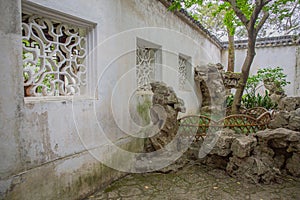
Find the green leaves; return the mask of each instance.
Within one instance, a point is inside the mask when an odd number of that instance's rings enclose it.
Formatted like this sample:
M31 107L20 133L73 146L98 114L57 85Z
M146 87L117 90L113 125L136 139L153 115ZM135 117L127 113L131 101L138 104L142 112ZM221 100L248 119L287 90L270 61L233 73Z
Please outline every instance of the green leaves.
M196 4L197 5L202 5L203 1L204 0L185 0L183 1L185 6L188 8L189 8Z
M286 80L287 75L283 73L283 68L279 67L274 67L276 68L263 68L258 70L256 75L251 75L253 76L248 77L247 82L245 89L247 93L252 93L252 94L256 92L257 88L258 85L263 82L266 81L274 83L277 87L282 88L287 85L291 83Z
M171 5L171 6L167 9L171 11L180 10L182 6L181 5L181 0L174 0Z
M261 93L255 94L247 93L242 96L241 103L242 107L249 109L251 108L258 107L263 107L267 109L272 109L276 108L277 104L273 103L269 95L269 92L266 90L264 95L259 94ZM231 107L233 103L234 97L234 95L232 94L226 97L226 107Z
M229 34L232 36L234 36L235 35L236 27L240 25L236 22L237 20L236 18L233 10L230 10L226 12L224 16L224 20L223 21L228 30L229 30Z
M258 70L257 75L260 79L262 81L269 81L274 83L279 87L283 87L291 83L286 80L287 75L283 73L283 69L280 67L276 67L274 68L265 68Z
M291 83L286 80L287 75L283 74L283 69L280 67L276 67L274 68L263 68L258 70L256 74L249 77L248 76L247 83L245 88L246 92L247 93L243 95L242 100L242 105L247 108L250 108L260 106L270 109L276 107L276 106L272 101L269 96L269 93L266 89L265 94L263 97L261 94L257 93L258 88L261 86L263 82L267 81L273 83L274 83L277 88L277 90L282 90L277 92L283 92L283 87Z
M253 15L255 8L261 5L258 0L254 1L250 0L236 0L235 6L247 20L251 20L251 16L255 19L252 24L254 24L254 28L258 30L259 37L265 37L276 33L287 34L298 34L300 31L299 27L300 25L300 0L273 0L264 5L261 12L260 10L257 17ZM245 38L247 35L247 26L241 22L237 15L236 11L233 10L233 5L226 1L208 0L174 0L169 10L178 10L182 8L190 10L193 18L199 20L205 27L218 36L221 37L228 32L232 36L234 35L239 38ZM264 22L262 11L270 14L269 19L264 24L263 28L261 29L260 21ZM266 3L266 0L262 1ZM195 12L191 10L197 10Z
M249 20L253 11L254 7L254 5L247 0L238 0L237 2L236 0L237 6L242 12L246 17Z
M274 103L272 101L267 90L266 90L264 95L261 95L259 92L257 95L249 94L248 93L243 95L241 103L242 103L242 106L248 109L256 107L263 107L267 109L272 109L276 107L277 105Z
M255 95L256 91L256 90L258 86L261 82L262 81L260 77L257 75L253 75L249 77L248 76L246 87L245 85L245 89L248 94L251 94Z

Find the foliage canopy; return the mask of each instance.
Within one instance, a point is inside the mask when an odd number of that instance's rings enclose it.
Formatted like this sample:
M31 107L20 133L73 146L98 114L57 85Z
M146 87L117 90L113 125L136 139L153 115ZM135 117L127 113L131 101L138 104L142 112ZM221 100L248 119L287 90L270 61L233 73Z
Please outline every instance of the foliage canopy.
M221 38L228 33L233 36L234 34L237 39L244 39L247 35L247 31L243 23L236 14L231 3L235 3L236 6L249 21L255 8L257 3L265 3L263 10L264 13L268 13L267 19L258 35L260 37L265 37L282 35L293 34L295 35L300 33L300 0L275 0L271 1L247 0L223 1L211 0L174 0L172 5L169 9L174 10L182 8L187 9L194 18L199 21L210 31L218 37ZM263 14L259 14L256 26L263 17Z
M300 0L223 0L221 1L212 1L211 5L215 4L218 12L224 11L224 23L229 31L230 34L234 33L237 26L241 24L245 28L248 41L247 53L244 62L242 66L241 73L242 74L240 83L241 87L237 89L233 100L232 113L238 113L240 108L243 94L247 81L252 63L256 53L255 48L256 40L260 31L272 13L277 15L279 19L283 19L290 14L287 14L288 11L285 7L288 3L299 4ZM208 1L200 0L173 0L173 5L172 3L171 9L189 8L195 5L199 6ZM240 23L235 23L236 17Z

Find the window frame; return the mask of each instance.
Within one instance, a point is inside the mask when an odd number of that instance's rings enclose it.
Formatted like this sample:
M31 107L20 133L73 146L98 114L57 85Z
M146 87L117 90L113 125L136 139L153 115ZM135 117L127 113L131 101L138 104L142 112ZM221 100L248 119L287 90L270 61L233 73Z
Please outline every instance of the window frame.
M76 98L83 99L98 99L97 94L95 94L95 87L97 79L96 76L96 70L97 63L96 54L96 50L95 48L97 44L97 23L84 19L49 8L31 2L25 1L21 1L22 5L21 12L25 14L32 14L46 18L64 23L73 25L80 28L86 29L86 47L85 45L86 55L85 61L86 69L86 85L81 89L80 94L76 96ZM76 95L63 96L30 96L24 97L25 102L40 101L48 101L73 100Z
M151 81L161 81L162 79L162 46L146 40L140 38L136 38L136 51L135 55L136 63L135 61L136 69L136 76L137 92L140 94L152 94L151 88L149 92L149 90L139 90L137 68L138 64L137 63L137 52L138 48L146 48L153 49L154 51L154 63L153 76Z
M186 54L179 53L177 57L177 61L178 67L177 66L178 74L178 87L180 91L191 91L191 86L189 85L192 81L192 57L190 56L184 55ZM186 62L185 70L186 72L186 79L184 85L181 85L181 79L180 81L181 76L179 66L180 68L180 59L184 59Z

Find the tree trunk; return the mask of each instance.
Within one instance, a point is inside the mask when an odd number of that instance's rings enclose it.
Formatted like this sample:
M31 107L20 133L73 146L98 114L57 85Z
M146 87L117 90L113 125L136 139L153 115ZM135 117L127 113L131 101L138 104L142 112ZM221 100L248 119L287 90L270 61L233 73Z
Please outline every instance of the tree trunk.
M228 62L227 71L234 72L235 57L234 40L234 35L231 35L229 30L227 28L228 40Z
M255 54L255 48L256 38L253 33L251 37L248 33L248 45L246 58L245 60L242 67L242 71L241 74L242 74L240 86L236 91L233 102L232 109L232 113L235 114L239 113L241 105L241 102L245 86L246 85L249 74L250 68L254 58Z

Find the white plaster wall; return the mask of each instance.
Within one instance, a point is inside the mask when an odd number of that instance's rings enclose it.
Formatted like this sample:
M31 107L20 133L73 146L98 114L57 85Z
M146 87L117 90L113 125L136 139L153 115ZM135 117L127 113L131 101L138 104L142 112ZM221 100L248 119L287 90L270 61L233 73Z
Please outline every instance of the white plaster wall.
M295 80L295 84L294 88L295 94L296 96L300 96L300 47L298 46L296 50L296 65Z
M20 128L23 103L23 90L21 82L22 82L22 69L18 67L22 58L20 57L21 53L21 45L20 47L21 39L21 30L19 25L20 13L20 2L16 0L10 1L0 1L1 16L0 23L0 39L1 45L0 54L1 52L0 61L0 67L1 71L0 75L0 79L2 87L0 98L0 152L1 156L0 167L0 178L6 177L18 171L22 167L21 165L19 145L20 139Z
M296 78L295 74L296 70L296 46L286 46L282 47L272 47L256 48L256 55L253 61L252 68L251 66L250 74L255 74L259 68L274 67L278 66L283 68L284 72L287 76L287 80L292 83L285 87L286 94L289 96L293 96L297 95L295 92L295 84ZM246 49L235 49L235 72L241 72L241 67L246 56ZM227 67L227 51L222 52L222 63Z
M51 99L28 99L23 96L22 78L21 33L20 0L0 1L1 16L0 36L1 46L1 84L3 88L0 98L1 130L0 150L3 157L0 164L0 195L11 199L21 197L22 199L55 198L67 199L80 197L95 189L95 185L110 181L114 178L112 174L107 175L103 170L96 171L104 176L103 181L94 179L91 183L83 177L96 168L97 156L92 154L87 150L101 149L111 141L123 145L129 144L131 140L126 139L128 132L139 128L134 122L130 121L129 108L136 101L131 99L132 93L136 87L135 59L136 38L141 38L161 46L163 51L162 56L162 80L174 88L178 95L186 101L188 113L196 113L198 109L198 98L192 89L196 87L191 80L191 90L185 91L178 91L177 56L181 53L191 57L193 65L220 62L221 58L220 50L205 38L164 7L161 3L155 0L146 1L140 0L115 0L111 1L103 0L30 0L26 1L96 23L96 45L92 54L95 55L92 68L89 72L89 93L85 96L73 99L67 98ZM139 150L143 148L140 142L135 142L127 149ZM107 159L118 159L118 156L113 156L113 151L108 151L103 157ZM80 185L76 185L79 178L87 181ZM47 183L37 184L36 182L48 179ZM42 192L46 192L43 196L39 196ZM90 183L93 187L88 187ZM29 191L24 193L19 191ZM63 191L67 194L62 195Z

